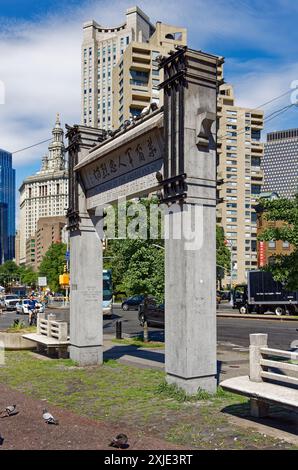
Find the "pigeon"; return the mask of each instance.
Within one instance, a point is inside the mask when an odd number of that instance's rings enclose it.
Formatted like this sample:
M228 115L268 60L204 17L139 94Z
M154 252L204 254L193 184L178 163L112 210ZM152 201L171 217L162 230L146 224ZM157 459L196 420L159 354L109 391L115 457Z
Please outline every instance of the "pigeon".
M126 434L122 434L122 433L115 436L117 437L113 439L109 445L109 446L118 448L123 449L128 447L127 441L128 443L128 438Z
M18 411L16 409L16 405L9 405L7 406L6 406L5 410L1 412L1 417L5 417L12 416L18 414Z
M4 440L3 436L0 434L0 446L3 444Z
M58 425L59 423L59 421L54 418L51 413L49 413L45 408L43 411L43 418L47 424L51 424Z

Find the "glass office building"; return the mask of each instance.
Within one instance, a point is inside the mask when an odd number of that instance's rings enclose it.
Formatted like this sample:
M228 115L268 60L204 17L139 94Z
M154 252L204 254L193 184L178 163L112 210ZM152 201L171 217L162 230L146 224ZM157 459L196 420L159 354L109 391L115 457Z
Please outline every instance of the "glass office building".
M14 259L15 255L15 179L15 171L12 167L12 154L4 150L0 149L0 264L2 264L8 260Z
M264 183L262 191L270 193L275 192L282 198L293 198L298 191L298 128L274 132L267 134L267 142L265 145L265 152L262 164L264 172Z

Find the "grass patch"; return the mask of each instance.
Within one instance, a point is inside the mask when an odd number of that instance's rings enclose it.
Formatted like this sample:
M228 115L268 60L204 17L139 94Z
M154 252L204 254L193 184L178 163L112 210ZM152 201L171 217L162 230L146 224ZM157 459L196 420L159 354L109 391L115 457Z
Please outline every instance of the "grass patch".
M206 400L215 402L219 399L226 400L234 400L238 396L225 391L220 387L217 388L217 392L213 395L204 390L199 388L196 394L190 395L186 393L183 389L179 387L175 384L169 384L165 380L159 384L156 390L156 394L160 395L167 398L171 398L179 402L191 402L202 401Z
M145 348L164 348L164 343L162 342L153 342L155 341L144 342L142 337L135 337L133 338L115 339L112 340L113 343L121 344L138 347Z
M24 323L21 322L17 324L13 324L12 326L5 330L5 332L10 333L36 333L37 328L35 327L37 326L31 326L27 325Z
M248 399L223 391L220 387L215 395L211 395L200 389L197 394L189 396L180 387L166 383L164 372L156 369L144 369L122 364L114 360L106 360L102 366L79 367L72 360L64 359L41 360L35 355L27 351L5 351L5 365L0 367L0 382L38 399L46 399L49 403L71 410L79 415L107 421L120 427L127 426L140 433L154 434L158 438L164 439L193 449L236 448L267 448L276 444L266 436L260 439L248 429L244 431L229 423L229 418L226 413L221 412L223 408L233 406L239 410L238 416L243 410L247 410ZM280 448L291 447L283 442Z

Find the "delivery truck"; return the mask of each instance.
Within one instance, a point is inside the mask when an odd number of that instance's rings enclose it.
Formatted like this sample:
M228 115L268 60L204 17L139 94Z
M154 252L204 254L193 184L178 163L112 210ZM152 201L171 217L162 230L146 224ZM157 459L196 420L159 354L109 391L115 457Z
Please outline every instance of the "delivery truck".
M286 314L294 315L298 313L298 291L291 292L286 289L282 283L274 280L271 272L258 270L248 272L247 286L236 286L233 293L233 297L235 300L239 309L240 313L264 313L269 311L279 316Z

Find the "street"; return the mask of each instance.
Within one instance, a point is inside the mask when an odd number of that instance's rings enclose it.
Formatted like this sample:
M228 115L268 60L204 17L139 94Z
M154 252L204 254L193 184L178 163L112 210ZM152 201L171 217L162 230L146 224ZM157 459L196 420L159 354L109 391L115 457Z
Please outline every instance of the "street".
M232 343L239 346L248 347L249 343L249 334L254 333L268 333L268 342L271 347L282 349L289 349L293 340L298 340L298 321L284 322L275 320L249 319L245 318L217 318L217 337L219 342ZM115 334L116 324L116 320L122 320L122 333L133 334L142 334L142 328L139 324L137 311L132 311L124 312L118 305L114 307L114 314L112 319L104 319L104 333ZM149 331L153 339L164 339L164 331L158 327L154 328L150 327ZM227 311L233 311L229 309L227 304Z
M294 340L298 340L298 321L286 321L257 319L244 317L242 318L217 318L217 338L220 343L230 343L242 347L247 348L249 344L249 334L254 333L268 333L268 340L269 346L280 349L289 349L291 344ZM125 312L121 309L120 305L113 305L114 314L111 318L105 317L103 322L104 334L115 334L116 330L116 322L121 319L122 325L122 333L130 335L141 335L143 330L138 321L138 312L133 310ZM12 325L14 319L18 318L27 325L28 321L28 315L19 315L14 312L6 312L0 315L0 330L6 329ZM164 341L164 330L157 327L150 327L149 330L151 339ZM228 304L224 304L220 309L228 312L232 312ZM59 309L52 309L48 308L46 313L55 313L58 317Z

